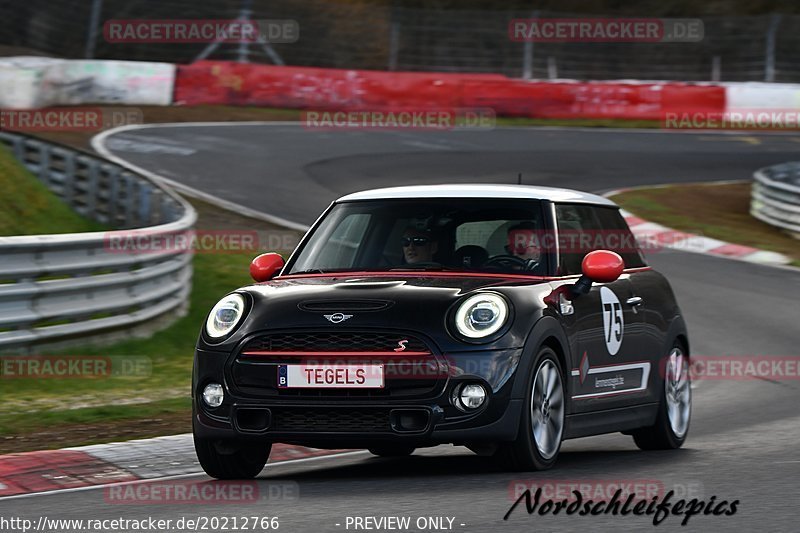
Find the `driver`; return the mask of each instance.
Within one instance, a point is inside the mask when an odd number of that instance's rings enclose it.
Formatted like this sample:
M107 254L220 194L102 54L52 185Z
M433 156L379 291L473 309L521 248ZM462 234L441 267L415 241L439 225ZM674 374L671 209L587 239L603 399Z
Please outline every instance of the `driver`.
M532 222L525 221L508 228L507 239L506 252L525 261L524 270L528 271L532 270L538 266L541 260L542 254L536 225Z
M401 241L404 259L409 264L434 262L433 255L438 251L438 244L430 231L413 227L407 227L402 236Z

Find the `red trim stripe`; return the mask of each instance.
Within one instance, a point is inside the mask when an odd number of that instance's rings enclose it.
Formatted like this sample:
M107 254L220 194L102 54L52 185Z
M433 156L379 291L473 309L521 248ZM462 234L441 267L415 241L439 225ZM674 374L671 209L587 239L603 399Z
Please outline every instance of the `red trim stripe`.
M319 277L345 278L354 277L391 277L395 278L422 277L458 277L462 278L479 277L485 277L501 279L518 279L546 281L558 278L520 274L482 273L475 272L429 271L420 272L406 271L384 272L367 271L365 272L349 272L340 272L304 274L290 274L278 276L273 280L296 279L310 277L314 278Z
M281 356L285 355L292 356L317 356L321 357L350 356L368 356L372 357L389 356L427 356L432 354L430 352L422 351L329 351L248 351L241 354L247 356Z

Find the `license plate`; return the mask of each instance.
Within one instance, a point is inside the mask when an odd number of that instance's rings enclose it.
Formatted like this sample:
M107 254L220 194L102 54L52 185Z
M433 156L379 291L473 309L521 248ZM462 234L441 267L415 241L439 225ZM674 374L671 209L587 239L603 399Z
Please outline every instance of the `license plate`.
M383 365L352 364L354 365L278 365L278 388L384 388L384 370Z

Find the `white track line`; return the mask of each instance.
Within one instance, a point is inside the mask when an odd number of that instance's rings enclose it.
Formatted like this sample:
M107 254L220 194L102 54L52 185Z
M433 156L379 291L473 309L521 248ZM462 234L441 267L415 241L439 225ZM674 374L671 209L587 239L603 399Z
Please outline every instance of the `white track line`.
M307 225L258 211L240 204L222 199L189 186L161 176L138 166L119 156L114 155L105 145L107 138L113 135L129 131L164 128L267 126L273 127L302 126L302 121L243 121L239 122L189 122L141 124L122 126L104 131L92 138L91 145L96 152L110 161L155 180L169 185L179 192L229 211L260 220L304 232L310 229ZM619 128L566 127L554 126L500 126L492 129L548 131L574 131L596 133L677 134L692 135L752 136L752 132L708 130L671 130ZM759 132L759 134L778 136L795 136L794 132Z
M166 184L177 191L191 197L196 198L231 212L288 228L304 232L309 229L307 225L258 211L236 203L221 199L217 197L176 181L166 178L136 165L121 157L114 155L105 145L107 138L112 135L128 131L162 127L189 126L249 125L261 125L262 123L177 123L173 124L135 125L124 126L104 131L91 139L91 146L102 157L125 168L143 175L157 182ZM263 123L267 124L286 125L288 123Z

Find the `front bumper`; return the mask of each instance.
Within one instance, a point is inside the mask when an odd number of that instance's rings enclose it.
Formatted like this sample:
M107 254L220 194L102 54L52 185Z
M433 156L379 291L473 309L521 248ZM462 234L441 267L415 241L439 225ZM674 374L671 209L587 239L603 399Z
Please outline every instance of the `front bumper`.
M458 444L480 442L509 441L515 439L522 412L523 399L512 399L512 388L522 349L441 354L447 366L446 379L440 381L428 393L413 397L324 397L317 394L263 397L237 387L231 371L233 354L196 350L193 377L193 429L198 437L213 439L240 439L290 443L322 448L360 448L385 443L414 445L418 447L449 443ZM454 388L465 382L482 384L489 392L486 402L474 412L464 413L452 405L451 398ZM221 383L226 391L223 405L210 409L202 399L202 389L211 382Z

